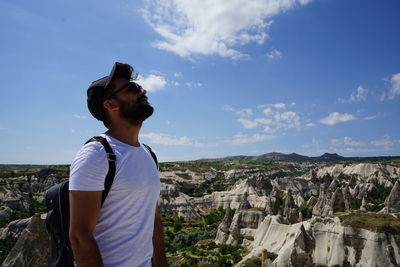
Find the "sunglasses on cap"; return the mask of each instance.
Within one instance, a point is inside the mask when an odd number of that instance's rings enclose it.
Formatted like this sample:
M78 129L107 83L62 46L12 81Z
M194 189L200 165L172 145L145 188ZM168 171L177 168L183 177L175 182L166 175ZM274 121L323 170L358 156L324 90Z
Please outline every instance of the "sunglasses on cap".
M110 97L112 97L113 96L127 87L128 87L128 91L134 93L140 93L143 89L140 85L132 81L130 81L118 88L113 91L109 96Z

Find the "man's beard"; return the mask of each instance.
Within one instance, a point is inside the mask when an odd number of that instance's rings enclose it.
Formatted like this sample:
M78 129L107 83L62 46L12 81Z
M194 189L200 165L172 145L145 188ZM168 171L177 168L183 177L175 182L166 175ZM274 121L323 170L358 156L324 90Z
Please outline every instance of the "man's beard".
M128 120L131 124L135 125L140 124L149 117L153 114L154 109L151 105L146 102L142 102L142 98L139 98L134 105L124 101L119 101L120 113L121 117L122 117Z

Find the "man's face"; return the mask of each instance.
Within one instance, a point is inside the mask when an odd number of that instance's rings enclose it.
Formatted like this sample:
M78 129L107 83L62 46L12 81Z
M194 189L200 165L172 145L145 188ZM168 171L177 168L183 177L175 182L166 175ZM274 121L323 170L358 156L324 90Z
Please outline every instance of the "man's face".
M153 114L154 108L149 104L148 99L146 95L146 91L142 90L141 92L137 92L137 90L133 90L127 86L115 95L115 99L118 103L121 117L124 118L134 125L139 124L145 120ZM115 88L119 88L129 81L125 79L118 79L115 84L116 84Z

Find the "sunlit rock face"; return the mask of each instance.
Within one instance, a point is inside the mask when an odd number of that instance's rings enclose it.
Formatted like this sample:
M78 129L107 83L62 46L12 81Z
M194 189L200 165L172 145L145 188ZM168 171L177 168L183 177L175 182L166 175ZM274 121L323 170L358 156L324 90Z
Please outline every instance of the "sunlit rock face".
M223 243L231 245L249 245L254 239L254 235L257 228L261 223L265 216L265 212L261 210L252 209L244 210L238 210L235 212L234 210L228 209L225 216L223 221L219 227L217 232L216 243Z
M385 203L385 211L388 213L393 213L400 212L400 185L398 181L397 181L391 191L388 197L386 198Z
M333 166L319 168L316 173L317 179L327 174L335 178L341 175L354 176L360 182L369 182L373 183L377 185L381 185L386 187L393 186L391 179L399 177L400 173L400 168L387 165L367 163L361 163L357 164L353 164L346 166L342 164L337 164Z
M21 232L17 242L10 252L7 257L4 261L1 266L4 267L29 267L27 266L43 267L50 266L51 257L50 242L48 235L46 231L44 221L38 213L31 218L28 219L29 222L25 229Z
M277 258L273 261L273 266L310 266L314 265L337 266L342 266L343 262L348 262L352 266L397 266L400 262L399 245L400 236L386 233L378 233L363 229L357 229L343 226L338 217L330 218L322 218L316 217L308 221L290 225L282 224L277 216L266 216L254 233L254 240L250 245L251 251L242 261L255 256L259 257L263 250L276 254Z
M27 226L31 220L31 218L24 218L26 219L21 219L15 220L11 222L6 226L5 227L0 229L0 240L9 239L7 238L12 238L14 239L19 237L21 233Z

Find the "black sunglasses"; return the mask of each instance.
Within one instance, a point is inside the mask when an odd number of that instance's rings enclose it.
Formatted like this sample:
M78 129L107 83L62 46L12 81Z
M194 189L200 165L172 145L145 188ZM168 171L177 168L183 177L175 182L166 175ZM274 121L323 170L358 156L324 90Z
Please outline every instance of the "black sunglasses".
M128 87L128 91L132 92L133 93L139 93L144 89L141 86L134 82L131 81L116 89L112 92L110 93L109 97L111 97L113 96L127 87Z

